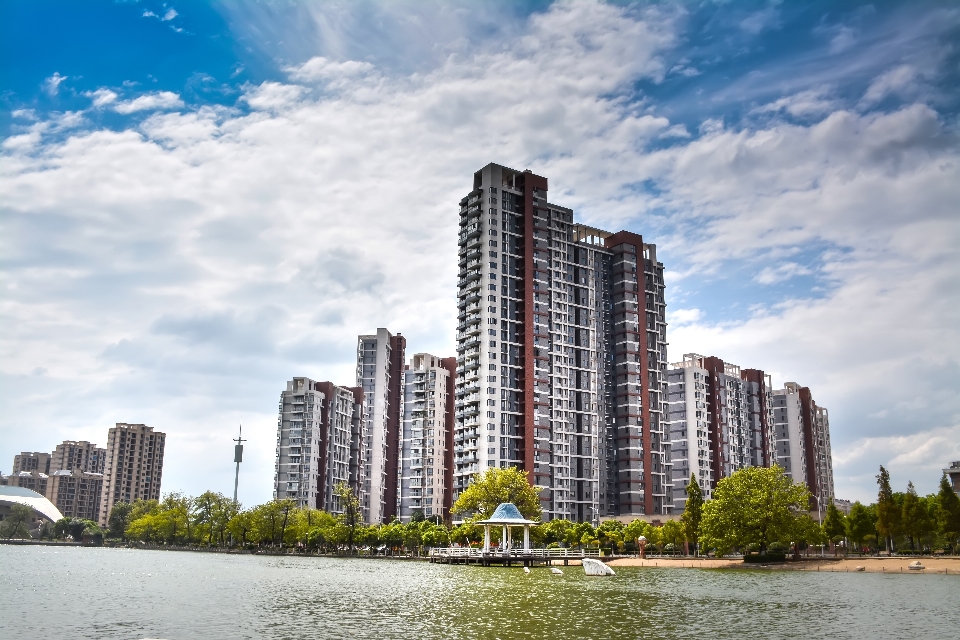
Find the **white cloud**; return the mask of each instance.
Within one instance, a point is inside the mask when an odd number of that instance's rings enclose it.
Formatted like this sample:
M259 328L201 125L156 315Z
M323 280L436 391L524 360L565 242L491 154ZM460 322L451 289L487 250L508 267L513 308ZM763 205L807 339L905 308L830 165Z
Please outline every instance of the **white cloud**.
M171 8L166 12L162 18L162 21L168 21L172 20L179 15L176 10Z
M909 65L901 65L880 75L868 88L861 101L861 105L871 105L880 101L891 94L896 94L906 98L914 94L917 88L917 81L918 75L915 69Z
M249 86L241 99L255 109L262 110L278 110L295 106L305 91L304 87L274 82L265 82L258 86Z
M92 92L86 92L84 95L93 99L92 106L95 108L99 108L116 102L118 95L114 92L103 87Z
M837 28L835 35L831 39L829 49L830 54L840 53L849 49L855 45L857 41L857 33L856 29L842 25Z
M785 112L795 117L821 116L839 108L839 104L836 100L829 97L830 91L826 86L782 97L771 103L753 109L750 113L772 113Z
M59 91L59 87L61 83L68 79L68 76L61 76L57 71L53 75L45 79L43 86L45 92L52 97L57 95Z
M799 264L791 262L787 262L775 267L766 267L762 269L754 279L757 283L768 285L785 281L800 275L808 275L812 273L810 269Z
M116 112L123 114L129 114L141 111L152 110L165 110L181 108L184 104L179 95L175 93L167 91L161 91L143 95L131 100L123 101L118 103L113 107Z

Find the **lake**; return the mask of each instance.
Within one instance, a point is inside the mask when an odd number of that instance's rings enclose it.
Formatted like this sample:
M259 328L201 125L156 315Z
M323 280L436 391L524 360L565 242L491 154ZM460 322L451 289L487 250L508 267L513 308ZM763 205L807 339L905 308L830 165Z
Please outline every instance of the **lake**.
M563 567L564 576L555 576L540 566L527 576L518 568L436 565L423 562L359 559L308 558L118 549L0 545L0 637L5 638L301 638L734 638L960 638L960 580L957 576L797 572L793 571L618 568L615 577L587 578L580 567Z

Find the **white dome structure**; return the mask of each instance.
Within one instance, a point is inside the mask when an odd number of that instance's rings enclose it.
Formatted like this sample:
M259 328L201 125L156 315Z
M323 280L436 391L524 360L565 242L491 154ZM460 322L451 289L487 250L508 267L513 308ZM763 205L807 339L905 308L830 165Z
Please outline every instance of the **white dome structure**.
M0 513L7 514L12 504L21 504L30 507L36 515L52 522L56 522L64 517L54 504L42 495L29 489L13 486L0 486Z

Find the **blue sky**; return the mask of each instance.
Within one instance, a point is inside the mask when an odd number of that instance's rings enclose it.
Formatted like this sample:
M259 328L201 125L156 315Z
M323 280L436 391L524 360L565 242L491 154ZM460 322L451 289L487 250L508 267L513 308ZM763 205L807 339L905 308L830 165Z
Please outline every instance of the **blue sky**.
M889 465L895 483L932 492L943 464L960 456L960 310L958 106L960 99L960 9L951 2L878 3L320 2L197 3L123 2L12 2L0 5L0 137L0 270L4 294L0 300L0 470L21 450L47 450L66 437L102 442L112 421L144 422L170 433L164 490L229 489L232 471L229 439L241 418L252 438L240 499L253 503L270 497L276 396L294 374L351 383L355 335L384 326L407 335L411 351L453 353L456 208L475 170L490 161L537 171L551 179L551 198L590 224L635 230L657 244L668 273L670 359L694 350L807 385L830 411L838 495L872 500L877 465Z

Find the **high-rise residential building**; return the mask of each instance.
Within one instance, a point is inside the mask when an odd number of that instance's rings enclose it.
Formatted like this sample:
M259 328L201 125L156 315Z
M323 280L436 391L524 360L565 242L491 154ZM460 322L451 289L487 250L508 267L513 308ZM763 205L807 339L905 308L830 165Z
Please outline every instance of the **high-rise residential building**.
M393 335L386 329L380 327L375 335L359 335L358 342L356 378L357 384L364 392L364 415L366 421L363 446L364 486L363 505L365 520L371 524L390 522L397 514L399 439L402 417L402 390L406 341L400 334Z
M50 467L52 472L78 469L86 472L103 474L105 466L106 449L86 441L65 441L57 446L51 456Z
M667 398L673 475L673 500L675 512L682 511L686 500L686 489L692 473L696 475L705 499L709 499L718 481L740 469L751 466L771 466L776 460L774 444L771 379L763 371L738 367L715 357L707 357L697 354L685 354L683 361L672 365L667 372L668 388Z
M656 258L656 247L632 232L611 233L574 223L572 210L549 203L547 178L490 163L474 175L473 189L460 201L458 346L452 499L465 489L474 475L488 468L512 466L525 470L531 483L544 489L539 493L545 519L593 520L602 515L662 514L671 512L670 453L663 422L666 362L663 267Z
M70 517L98 521L100 516L100 502L102 498L103 473L88 472L78 467L70 469L61 469L53 472L48 478L46 498L54 504L64 517Z
M446 519L451 506L452 454L454 403L454 385L456 374L456 358L440 358L429 354L421 353L413 356L404 373L403 419L400 446L400 469L399 516L403 522L409 522L416 512L428 518L437 516Z
M23 452L14 456L12 475L22 472L31 472L35 471L44 474L49 475L51 468L51 454L44 452Z
M300 507L308 506L337 514L343 512L335 491L338 484L345 483L359 495L363 484L361 459L363 443L363 392L360 388L339 386L329 382L316 382L306 377L294 377L287 385L280 398L273 498L295 500Z
M109 428L102 491L100 502L99 523L103 526L107 526L110 513L115 503L121 502L130 503L136 500L159 500L166 433L157 432L151 427L141 424L116 423L116 427Z
M42 495L47 496L49 476L45 473L35 470L28 471L21 471L5 476L0 476L0 485L4 486L19 487L33 491Z
M795 482L804 482L821 509L825 509L827 504L835 498L829 428L829 415L827 409L816 404L809 389L791 381L784 384L784 389L773 391L774 417L778 462Z

